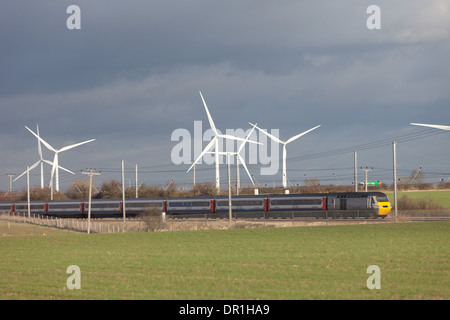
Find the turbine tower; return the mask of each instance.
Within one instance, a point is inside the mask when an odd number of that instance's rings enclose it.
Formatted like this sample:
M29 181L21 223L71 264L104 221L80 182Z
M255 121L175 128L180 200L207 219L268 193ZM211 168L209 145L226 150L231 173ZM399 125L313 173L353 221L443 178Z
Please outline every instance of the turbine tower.
M287 186L286 163L286 145L291 142L312 131L321 126L322 125L319 125L292 137L285 141L283 141L278 138L254 125L251 122L250 124L254 126L261 132L265 134L274 141L283 145L283 153L282 184L285 189Z
M208 119L210 126L214 133L214 137L213 138L198 157L193 163L187 171L188 173L192 169L195 164L215 145L215 153L216 175L216 187L219 191L220 187L220 183L219 162L219 138L250 142L252 143L261 144L261 143L250 140L246 140L235 136L224 134L219 134L214 123L202 94L203 93L199 92L204 106L205 108Z
M410 123L411 125L422 126L435 128L445 130L450 130L450 126L438 125L427 124L415 123Z
M75 147L94 141L96 139L93 139L75 144L71 145L58 149L53 148L53 147L38 135L32 131L32 130L25 126L27 130L28 130L41 142L51 151L55 153L53 162L52 167L51 176L50 187L53 187L53 178L55 174L55 190L59 192L59 168L60 168L58 160L58 156L60 152L66 151ZM65 171L67 171L73 174L75 174L74 173L68 170Z
M43 159L41 143L39 139L38 141L38 152L40 159L31 166L29 167L29 171L33 170L36 167L40 164L41 166L41 189L45 188L44 187L44 179L43 164L44 162L49 164L49 165L53 166L53 163L48 160ZM20 178L27 173L26 169L24 172L17 177L14 181L14 182L18 180ZM68 172L72 173L72 172L60 166L58 167ZM39 129L37 124L37 134L39 137Z

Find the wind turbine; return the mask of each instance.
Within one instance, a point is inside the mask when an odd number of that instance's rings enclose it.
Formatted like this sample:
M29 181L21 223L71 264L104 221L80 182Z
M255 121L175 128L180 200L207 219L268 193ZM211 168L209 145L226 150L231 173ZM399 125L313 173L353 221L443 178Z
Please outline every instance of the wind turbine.
M277 142L283 145L283 153L282 184L285 189L287 186L286 165L286 145L291 142L297 139L315 129L321 126L322 125L319 125L292 137L285 141L283 141L278 138L254 125L259 131L265 134L270 138L276 142ZM252 123L249 124L253 125Z
M29 171L30 171L40 164L41 166L41 189L45 188L44 187L44 181L43 164L44 162L49 164L53 166L53 163L47 160L43 159L41 143L39 139L38 141L38 151L40 159L31 166L29 167ZM20 178L25 174L28 172L26 171L25 170L22 174L17 177L14 181L18 180ZM58 167L68 172L72 173L74 173L60 166ZM37 124L37 134L39 137L39 129Z
M238 149L237 152L215 152L224 155L236 155L237 174L237 178L238 180L239 172L239 161L241 161L253 185L255 186L255 184L251 175L246 165L244 160L241 156L240 153L251 135L254 130L256 125L254 125L250 132L245 139L245 141L241 143L241 144ZM237 190L239 187L239 185L237 185ZM213 152L209 152L207 153L211 153ZM236 183L239 184L239 182Z
M445 130L450 130L450 126L438 125L427 124L415 123L410 123L411 125L422 126L435 128Z
M250 140L248 140L230 135L224 134L219 134L214 123L202 94L203 93L199 92L204 106L207 114L208 119L210 126L214 133L214 137L213 138L198 157L193 163L187 171L188 173L192 169L197 162L215 145L215 152L216 174L216 185L217 189L220 189L220 185L219 162L219 138L250 142L252 143L261 144L261 143Z
M51 176L50 187L54 186L53 185L53 177L56 172L56 179L55 190L59 192L59 169L60 167L58 161L58 156L59 152L67 151L68 150L86 143L94 141L96 139L93 139L79 143L71 145L58 149L53 148L53 147L38 135L31 130L26 126L25 126L27 130L28 130L41 142L51 151L55 153L53 162L52 167ZM73 174L75 173L65 169L67 171Z

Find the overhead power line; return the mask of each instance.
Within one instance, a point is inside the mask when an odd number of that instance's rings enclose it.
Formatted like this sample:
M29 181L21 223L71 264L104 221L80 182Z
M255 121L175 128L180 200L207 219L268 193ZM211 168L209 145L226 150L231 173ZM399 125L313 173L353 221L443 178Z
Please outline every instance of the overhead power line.
M441 134L449 132L445 131L433 129L427 129L414 133L377 141L359 145L346 147L327 151L305 155L294 157L288 158L287 161L309 160L314 159L333 156L351 152L352 153L356 150L365 150L391 145L393 141L400 142L404 142L421 139L427 137Z

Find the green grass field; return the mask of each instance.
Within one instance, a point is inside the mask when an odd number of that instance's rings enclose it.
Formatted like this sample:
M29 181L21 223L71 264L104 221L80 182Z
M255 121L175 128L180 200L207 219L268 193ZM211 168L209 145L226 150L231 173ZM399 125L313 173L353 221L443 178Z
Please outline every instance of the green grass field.
M65 233L54 235L7 236L0 238L0 299L251 299L446 299L450 299L449 222L424 222L420 223L378 224L251 229L109 234L87 234ZM81 289L68 290L66 283L69 276L66 272L69 265L78 265L81 271ZM366 283L369 276L366 272L369 265L378 265L381 271L381 289L368 290Z
M433 191L398 191L398 199L404 195L412 199L430 199L434 202L442 206L443 208L450 209L450 190L437 190ZM392 205L394 198L393 192L386 192Z

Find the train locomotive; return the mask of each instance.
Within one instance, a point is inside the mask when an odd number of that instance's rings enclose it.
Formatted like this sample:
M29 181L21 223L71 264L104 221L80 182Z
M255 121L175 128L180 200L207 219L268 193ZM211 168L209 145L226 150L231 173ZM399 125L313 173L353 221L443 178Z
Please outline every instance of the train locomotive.
M232 196L232 213L235 218L289 218L304 217L329 218L385 218L391 210L391 205L387 196L381 192L347 192L345 193L321 193L307 194L236 196ZM193 217L216 218L227 218L229 214L229 197L203 197L199 198L147 199L125 199L125 213L127 217L135 217L143 213L151 207L161 212L165 212L168 217L188 218ZM68 218L88 218L88 201L72 200L66 201L40 201L32 202L30 206L30 214L53 217ZM123 217L124 206L122 200L118 199L91 200L91 218L106 218ZM16 215L23 215L28 214L28 202L16 202L14 203L0 203L0 213L8 213Z

